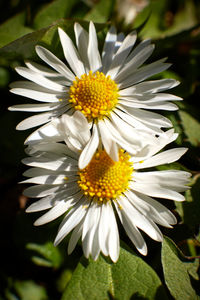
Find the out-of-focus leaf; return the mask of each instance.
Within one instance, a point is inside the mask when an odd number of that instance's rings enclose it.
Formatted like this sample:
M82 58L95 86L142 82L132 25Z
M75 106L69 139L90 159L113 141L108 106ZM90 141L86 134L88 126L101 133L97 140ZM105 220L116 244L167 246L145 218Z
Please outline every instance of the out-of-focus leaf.
M69 269L65 269L61 274L56 283L57 288L59 292L63 292L66 286L71 279L72 275L72 271Z
M195 300L200 299L192 286L190 276L192 274L194 278L194 272L197 279L197 273L193 271L196 270L197 272L198 264L198 259L192 262L186 259L178 249L176 246L169 238L165 237L163 242L162 249L162 262L164 274L165 282L170 291L170 292L175 299L178 300L188 299Z
M28 243L26 246L27 249L35 251L37 253L43 257L36 256L32 256L32 261L36 264L41 266L58 268L61 264L62 262L62 258L61 254L58 249L58 248L54 246L52 242L48 242L42 245L40 244L31 243Z
M33 26L36 29L40 29L42 28L50 25L57 20L62 18L66 18L70 17L70 14L73 7L78 1L79 0L56 0L46 5L39 11L34 19Z
M191 189L187 190L185 194L186 201L184 202L177 202L175 203L177 212L178 212L182 219L184 223L188 225L191 229L193 229L199 224L200 218L200 203L199 199L200 191L200 176L199 174L193 177L191 184Z
M97 261L82 259L74 272L72 277L63 294L62 300L75 299L83 300L88 299L96 299L100 300L113 299L123 300L136 299L155 299L156 296L159 299L167 299L160 280L155 271L138 256L122 248L121 247L119 260L115 263L113 263L109 260L100 256Z
M153 38L155 39L173 35L192 27L198 23L196 15L196 10L195 5L193 0L189 0L182 2L184 3L179 2L177 10L174 12L169 9L169 1L165 0L162 1L156 0L151 2L151 15L146 25L140 33L141 38Z
M13 41L34 30L30 28L25 26L26 16L25 12L23 12L15 16L8 20L0 26L0 48Z
M200 143L200 122L187 112L182 110L181 110L178 112L181 119L182 125L184 129L184 132L187 137L189 142L194 146L198 146Z
M36 59L37 57L35 53L35 47L37 44L41 44L49 49L59 56L63 56L57 30L58 26L62 28L71 36L73 35L73 31L74 21L70 20L66 20L62 19L64 20L59 20L52 25L46 28L41 29L34 32L26 35L7 45L0 49L0 65L3 60L4 63L9 65L11 61L15 60ZM96 24L96 28L97 32L108 26L104 24ZM88 26L88 22L83 21L78 22L84 27Z
M14 283L14 287L16 291L20 298L18 299L23 300L44 300L48 299L47 294L45 288L37 284L33 281L29 280L25 281L20 281L16 280Z
M7 87L8 84L10 79L10 75L7 69L2 67L0 67L0 88Z
M108 21L110 15L114 6L115 0L100 0L91 10L84 18L84 19L88 21L92 21L100 23L104 23L104 22Z

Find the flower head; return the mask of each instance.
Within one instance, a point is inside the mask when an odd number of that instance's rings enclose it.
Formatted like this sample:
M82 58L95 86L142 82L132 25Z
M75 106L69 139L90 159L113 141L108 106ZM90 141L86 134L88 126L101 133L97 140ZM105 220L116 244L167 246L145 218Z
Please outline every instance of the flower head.
M114 160L118 160L118 148L122 147L134 155L137 151L137 147L141 147L143 139L147 145L153 143L152 136L163 134L162 128L172 127L171 121L161 115L147 110L174 110L178 107L170 100L181 100L181 98L162 92L179 84L176 80L168 79L144 81L148 78L167 69L170 65L163 59L141 67L153 52L154 46L150 44L150 40L145 40L134 48L136 40L135 30L125 37L121 34L117 34L115 28L111 27L106 36L102 54L99 53L97 36L94 24L90 21L89 33L76 22L74 28L76 43L76 47L68 35L59 27L58 32L66 61L69 67L48 50L41 46L36 46L36 51L39 57L51 68L31 62L26 62L26 67L17 67L16 71L28 80L11 83L11 92L43 103L37 104L23 104L12 106L10 110L37 112L42 113L29 117L20 123L17 128L22 130L48 123L46 131L52 120L66 113L70 115L77 111L83 113L92 129L96 125L95 131L98 139L100 138L108 155ZM29 143L33 141L33 136L25 141Z
M60 225L55 241L55 246L64 239L72 231L67 252L72 253L80 237L82 240L83 250L86 257L90 255L96 260L101 252L105 255L109 255L114 262L118 260L119 250L119 234L116 219L117 214L127 234L139 252L143 255L147 255L147 246L139 229L143 231L153 239L157 241L162 241L162 233L156 224L168 227L176 223L176 218L169 210L153 198L161 198L178 201L184 201L184 196L179 193L186 190L189 176L188 172L176 170L158 171L141 171L141 170L159 165L173 162L180 158L186 150L185 148L175 148L157 154L164 146L176 139L177 135L172 129L166 132L167 138L162 136L158 137L158 143L141 149L135 156L131 156L123 148L118 150L119 161L113 161L102 147L98 147L88 165L83 169L78 169L79 147L84 148L84 144L87 140L87 133L78 135L67 140L69 147L64 144L53 142L40 143L28 146L27 152L30 156L22 161L33 168L26 171L24 175L30 178L23 182L37 184L24 190L26 196L42 198L29 206L27 212L50 210L36 220L35 225L41 225L49 222L64 214L64 218Z

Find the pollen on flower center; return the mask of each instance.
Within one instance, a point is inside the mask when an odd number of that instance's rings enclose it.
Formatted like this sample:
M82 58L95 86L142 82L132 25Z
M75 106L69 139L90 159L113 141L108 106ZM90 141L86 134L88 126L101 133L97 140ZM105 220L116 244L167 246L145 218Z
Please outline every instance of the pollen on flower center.
M97 151L93 158L87 167L80 171L79 172L79 179L78 183L85 195L93 198L98 201L105 201L114 200L129 187L129 183L133 169L132 163L130 161L130 155L123 150L121 148L119 151L119 161L116 162L112 160L104 150Z
M77 76L70 89L69 93L70 97L69 102L73 105L76 110L80 110L88 119L90 121L95 118L101 119L105 116L109 115L109 114L116 105L118 101L118 87L116 83L109 77L111 76L106 76L101 72L92 73L90 70L89 74L83 74L80 79Z

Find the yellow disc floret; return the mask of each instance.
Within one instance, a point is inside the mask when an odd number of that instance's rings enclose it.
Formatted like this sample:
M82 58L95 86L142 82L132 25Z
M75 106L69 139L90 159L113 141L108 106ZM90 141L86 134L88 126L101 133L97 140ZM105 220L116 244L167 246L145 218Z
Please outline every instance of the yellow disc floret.
M79 172L80 179L78 183L85 195L98 201L105 202L105 201L114 200L121 194L128 189L133 169L132 163L130 161L130 155L123 150L121 148L119 151L119 160L116 162L112 160L104 150L97 151L88 166Z
M118 87L116 83L109 77L111 76L106 76L101 72L92 73L90 70L89 74L85 74L81 76L81 78L76 77L76 78L71 87L69 93L70 97L69 101L73 106L76 110L80 110L88 119L90 121L95 118L101 119L105 116L109 115L109 114L113 109L116 105L118 101Z

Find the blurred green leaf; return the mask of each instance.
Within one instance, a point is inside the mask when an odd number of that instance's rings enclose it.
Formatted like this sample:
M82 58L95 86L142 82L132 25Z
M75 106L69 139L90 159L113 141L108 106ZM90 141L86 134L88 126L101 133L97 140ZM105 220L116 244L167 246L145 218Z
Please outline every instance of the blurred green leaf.
M20 281L16 280L14 283L14 287L21 300L44 300L48 299L47 294L45 288L35 283L34 281L30 280L24 281Z
M66 20L62 19L57 21L52 25L46 28L41 29L34 32L26 35L7 45L0 49L0 64L3 63L9 65L12 61L17 60L34 59L38 59L35 53L35 47L37 44L41 44L46 47L52 51L58 56L63 56L63 55L57 31L57 28L60 27L64 29L70 36L73 36L73 32L74 20ZM96 28L97 32L101 30L107 26L104 24L96 24ZM80 21L79 23L84 27L88 26L88 21Z
M161 1L157 0L151 2L150 8L151 10L151 15L146 25L140 33L141 38L152 38L156 39L159 38L163 38L167 36L171 36L196 25L198 22L196 14L196 10L195 5L193 0L189 0L180 2L172 7L176 10L170 8L170 1L166 0Z
M26 16L25 12L21 12L21 13L15 16L8 20L0 26L0 48L13 41L34 30L30 28L25 26Z
M72 271L70 269L67 269L63 270L61 274L56 283L57 288L59 292L63 292L66 286L71 279L72 275Z
M66 18L70 17L70 15L71 11L75 4L77 4L78 0L56 0L44 6L37 14L34 19L33 23L33 27L36 29L40 29L42 28L50 25L57 20L62 18Z
M177 212L178 212L182 219L185 225L186 223L190 228L194 230L197 225L199 224L200 218L200 203L199 199L200 191L200 174L199 174L195 176L194 177L191 182L191 189L185 192L185 196L186 200L185 202L177 202L175 203Z
M48 242L44 244L43 245L34 243L28 243L26 246L27 249L35 251L37 253L43 257L33 256L32 257L32 261L38 265L48 267L52 267L57 268L61 265L62 261L62 257L60 252L59 252L58 248L54 246L52 242Z
M198 259L192 262L184 257L180 251L176 246L169 238L165 237L163 242L162 249L162 262L164 274L165 282L170 291L171 295L177 300L189 299L193 300L200 299L192 286L190 276L195 274L197 279L197 273L193 271L196 270L197 272L198 264Z
M185 135L187 136L189 142L194 146L198 146L200 143L200 122L193 117L192 115L185 111L181 110L178 112L181 120Z
M136 299L155 299L156 296L159 299L166 299L165 292L159 278L153 269L144 262L141 258L130 252L122 248L121 248L119 260L115 263L113 263L109 260L100 256L97 261L82 259L74 272L71 280L67 286L62 297L62 300L75 299L83 300L87 299L89 300L96 299L100 300L113 299L123 300Z
M107 22L108 21L114 6L115 2L115 0L101 0L90 10L89 14L88 12L84 18L84 20L96 22L101 23Z

